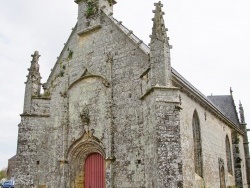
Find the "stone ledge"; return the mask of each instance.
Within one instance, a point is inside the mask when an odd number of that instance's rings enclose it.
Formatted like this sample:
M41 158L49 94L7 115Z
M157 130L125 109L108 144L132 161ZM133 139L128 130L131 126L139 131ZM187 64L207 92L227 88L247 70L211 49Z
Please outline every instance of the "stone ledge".
M47 100L51 100L51 97L47 97L41 96L42 97L36 96L32 96L32 99L38 99Z
M174 90L178 91L180 89L176 87L157 86L154 86L152 87L148 90L147 90L145 94L143 94L140 98L140 100L144 100L148 95L155 91L165 91ZM176 102L177 104L177 101L167 101L170 102Z
M25 114L20 114L21 117L50 117L50 115L46 114L48 115L36 114L29 114L23 113Z
M91 32L92 31L96 31L100 29L101 27L101 25L96 25L98 26L94 26L84 30L79 31L77 34L80 36L81 35L85 35Z

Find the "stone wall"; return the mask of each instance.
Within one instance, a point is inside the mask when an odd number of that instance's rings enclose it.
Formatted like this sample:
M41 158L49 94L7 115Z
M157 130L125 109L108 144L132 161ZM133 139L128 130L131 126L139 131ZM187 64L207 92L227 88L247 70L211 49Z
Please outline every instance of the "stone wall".
M21 115L22 119L19 126L17 158L16 188L30 187L83 187L84 181L84 161L89 153L98 152L105 158L106 166L106 187L121 188L129 187L134 188L160 188L169 187L173 188L192 187L219 187L220 178L219 173L219 160L226 164L226 156L225 139L227 134L232 148L232 129L185 93L179 93L179 88L167 87L151 87L149 77L151 73L149 54L139 47L141 43L135 42L116 24L106 15L100 11L98 18L97 27L84 30L85 24L84 19L73 31L59 57L44 87L44 93L29 100L25 103L30 111ZM203 177L195 176L194 168L192 119L194 110L198 112L201 130L203 169ZM227 173L227 166L225 165L225 179L226 185L234 185L234 174ZM243 147L239 147L240 155L244 159ZM26 91L26 97L30 97L30 91ZM247 183L243 172L243 184ZM240 135L240 146L243 141ZM79 19L84 16L82 11ZM245 164L241 163L243 169Z
M232 153L232 160L233 158L233 150L232 139L231 135L233 131L230 127L221 120L199 104L195 98L191 98L185 93L181 93L182 105L181 116L181 138L183 157L183 167L184 187L197 187L197 188L202 186L207 187L219 187L219 167L218 160L219 158L223 159L225 166L225 181L227 186L235 185L235 179L234 175L235 171L233 169L233 174L228 173L227 166L226 149L225 140L227 134L229 139ZM192 120L193 114L196 109L199 117L201 133L202 149L203 168L204 174L202 178L195 174L194 165L194 156L192 124ZM243 146L242 135L240 135L240 142L239 144ZM243 148L240 148L241 154L241 159L244 155ZM244 187L247 187L245 178L245 174L243 180ZM242 171L244 171L244 165L242 165Z
M32 99L32 114L24 114L19 129L18 151L17 154L20 166L16 176L17 186L21 185L29 187L40 185L47 185L47 187L60 187L69 186L70 163L68 160L68 150L84 133L87 127L82 124L80 114L86 104L89 109L89 113L90 121L89 130L94 129L94 133L95 137L102 141L107 161L116 159L112 166L112 171L114 179L106 183L113 184L119 187L141 187L145 185L144 172L144 159L142 126L142 113L140 96L142 95L141 91L140 76L146 69L148 60L148 56L121 31L117 27L111 20L103 15L103 19L102 28L94 32L78 36L74 30L69 40L66 44L45 86L45 91L44 95L51 100L44 100L38 97ZM109 134L114 134L112 138Z
M16 155L14 156L8 160L7 176L7 179L11 179L14 178L15 171L17 166L16 165Z
M144 116L145 154L145 167L146 187L164 187L183 188L182 160L182 156L180 138L180 134L179 97L177 88L158 88L156 87L149 96L145 97L145 101L143 101L144 110L143 112Z

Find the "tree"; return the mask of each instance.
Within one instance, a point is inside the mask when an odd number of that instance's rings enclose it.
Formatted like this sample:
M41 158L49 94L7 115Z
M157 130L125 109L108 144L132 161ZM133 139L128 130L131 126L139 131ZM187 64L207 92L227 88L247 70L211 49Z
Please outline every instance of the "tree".
M3 168L0 172L0 180L4 178L7 178L7 168Z

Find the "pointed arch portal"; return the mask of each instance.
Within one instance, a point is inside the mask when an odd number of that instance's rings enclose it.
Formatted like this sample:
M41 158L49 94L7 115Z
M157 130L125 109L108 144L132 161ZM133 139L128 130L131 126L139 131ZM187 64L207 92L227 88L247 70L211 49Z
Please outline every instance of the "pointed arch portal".
M84 171L84 188L105 188L105 174L104 163L104 159L102 155L98 153L91 153L87 158L85 162Z
M85 131L84 134L71 145L68 152L69 164L69 176L70 180L69 183L69 187L76 188L105 188L106 180L106 164L104 147L98 138L93 135L93 132L89 131Z

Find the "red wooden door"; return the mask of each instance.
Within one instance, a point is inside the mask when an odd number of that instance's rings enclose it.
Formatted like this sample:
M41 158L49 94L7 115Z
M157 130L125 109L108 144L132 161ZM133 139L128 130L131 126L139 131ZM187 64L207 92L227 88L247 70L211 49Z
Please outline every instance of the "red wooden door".
M104 161L103 156L98 153L93 153L88 156L85 162L85 168L84 188L105 188L105 176Z

